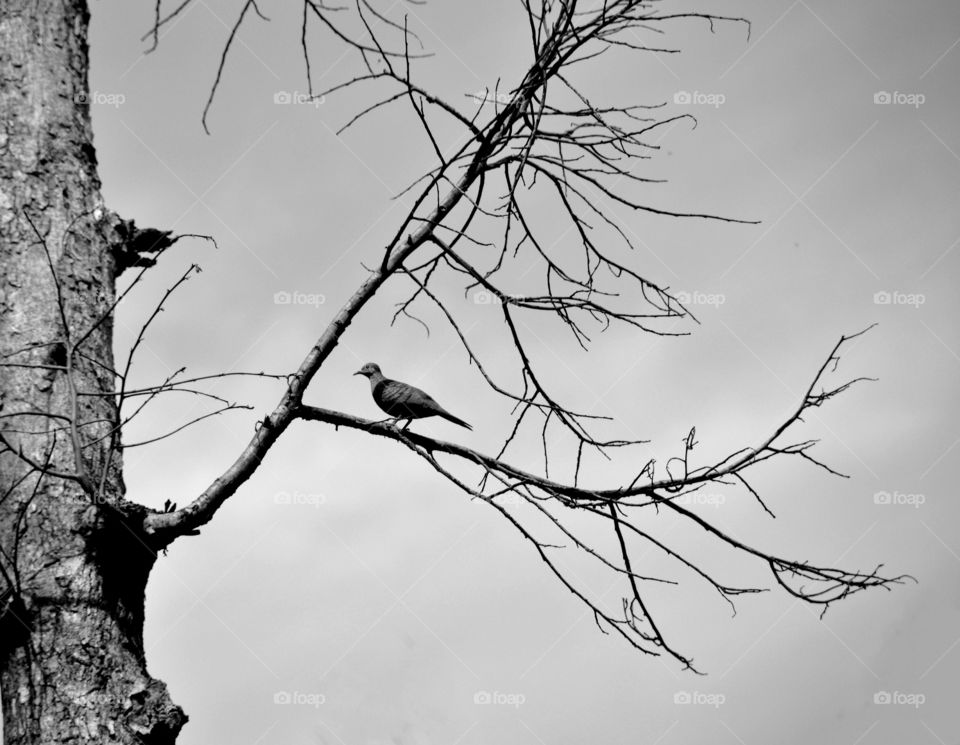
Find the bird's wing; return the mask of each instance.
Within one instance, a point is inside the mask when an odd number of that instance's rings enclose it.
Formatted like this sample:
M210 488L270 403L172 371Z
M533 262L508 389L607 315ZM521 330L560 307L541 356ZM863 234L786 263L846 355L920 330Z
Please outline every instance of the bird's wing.
M376 402L384 412L394 417L415 419L437 415L466 428L473 429L468 423L451 414L441 406L428 394L420 389L408 384L391 380L384 380L375 387L373 393Z
M442 408L427 394L422 390L408 384L392 380L384 380L374 392L374 397L379 406L388 414L395 417L414 418L420 418L437 414Z

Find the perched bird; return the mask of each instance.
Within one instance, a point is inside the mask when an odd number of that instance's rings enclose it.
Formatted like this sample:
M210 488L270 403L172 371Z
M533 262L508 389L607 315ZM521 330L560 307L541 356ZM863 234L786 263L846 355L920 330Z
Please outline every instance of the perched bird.
M363 375L369 379L373 398L379 407L398 422L405 419L404 430L412 420L432 416L439 416L459 425L472 430L471 425L451 414L438 404L430 395L415 387L405 383L385 378L377 364L368 362L354 375Z

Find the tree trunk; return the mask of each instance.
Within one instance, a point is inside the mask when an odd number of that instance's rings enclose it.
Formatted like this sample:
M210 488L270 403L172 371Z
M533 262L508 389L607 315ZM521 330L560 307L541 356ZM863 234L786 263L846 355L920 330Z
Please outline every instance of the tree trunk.
M151 679L146 671L142 639L144 589L157 552L141 529L143 509L125 501L116 403L111 314L117 269L117 217L102 207L91 129L87 82L89 15L85 0L0 0L0 395L0 675L5 745L28 743L172 743L187 717L170 701L163 683Z

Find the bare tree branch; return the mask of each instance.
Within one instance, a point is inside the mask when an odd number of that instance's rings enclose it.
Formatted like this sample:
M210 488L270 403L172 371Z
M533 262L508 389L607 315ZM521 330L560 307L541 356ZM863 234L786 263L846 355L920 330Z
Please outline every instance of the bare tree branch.
M559 324L584 351L613 324L667 337L688 332L676 322L695 318L671 292L633 266L637 247L619 213L751 223L702 210L678 211L648 201L659 181L636 167L659 152L656 135L695 118L668 113L660 103L598 104L576 74L583 66L604 65L606 53L673 54L680 50L646 41L681 20L746 25L743 18L696 12L662 12L659 0L606 0L588 7L574 0L521 2L529 34L531 62L513 87L495 85L472 97L473 108L459 106L414 81L413 64L430 55L406 18L366 0L354 0L353 7L327 5L321 0L303 0L299 35L309 96L329 96L349 90L378 90L337 131L342 136L364 117L385 111L404 112L421 131L436 162L397 196L411 204L364 280L307 352L272 412L266 414L234 463L184 506L146 514L142 527L158 549L182 536L195 534L250 477L288 426L298 419L320 421L392 439L405 446L466 494L489 503L531 544L550 570L591 612L603 631L614 630L644 654L669 656L691 670L694 662L669 643L654 617L647 584L673 585L676 580L643 574L637 558L636 544L653 548L710 585L735 610L734 597L767 589L736 586L716 578L657 535L648 516L661 513L702 528L716 545L734 548L769 568L777 584L799 600L824 607L863 589L891 586L907 578L881 576L880 570L850 571L787 559L732 535L683 504L683 499L710 484L737 485L772 519L775 515L745 474L766 460L799 457L835 475L842 475L812 455L813 439L784 441L803 416L866 377L828 388L823 379L836 368L844 344L860 334L839 339L795 408L757 445L736 449L714 464L695 465L696 429L691 427L679 453L660 469L652 459L616 488L590 488L582 471L584 451L610 460L645 441L600 434L610 418L578 409L553 392L530 343L527 320L534 316ZM436 318L450 327L489 388L514 408L501 446L495 456L302 402L308 385L366 304L393 278L410 283L410 293L396 305L393 321L407 318L429 330ZM515 377L503 381L483 359L447 289L451 286L492 306L502 341L513 355ZM355 54L360 71L315 93L307 38L313 29ZM555 558L565 548L598 562L622 584L621 603L614 610L585 590ZM121 399L143 395L145 404L167 392L205 393L177 374L157 385L128 390L129 359L119 378ZM511 466L507 455L531 430L543 454L542 474ZM202 118L204 127L236 35L249 9L264 18L254 0L246 0L226 40ZM185 10L188 0L164 14L157 0L150 36L156 48L161 28ZM584 519L600 525L611 544L601 547L585 537L578 524ZM551 466L560 457L575 464L570 484L551 476ZM55 425L78 436L86 425L75 416ZM573 439L575 459L558 450L556 433ZM537 268L521 277L513 270L521 258ZM459 131L451 146L442 138L452 123ZM110 434L116 436L141 405ZM80 354L68 344L67 361ZM225 410L236 406L220 398Z
M642 539L710 583L734 609L733 596L761 592L764 588L728 586L717 581L695 563L651 534L648 519L641 525L633 518L647 507L662 508L706 530L717 542L734 548L764 563L771 570L776 584L800 600L827 609L830 604L863 590L900 584L911 577L881 575L882 564L870 571L852 571L788 559L750 544L720 528L696 512L680 504L678 499L708 484L728 483L728 476L740 480L769 516L774 516L759 495L743 478L742 472L773 457L796 455L813 460L806 452L813 444L811 440L782 446L774 444L792 427L802 421L802 414L852 385L858 378L832 388L823 386L823 376L837 367L841 346L862 333L841 337L815 375L796 410L786 417L759 446L739 449L716 464L692 469L688 460L695 444L693 431L685 441L681 475L655 479L652 469L644 469L649 481L608 490L567 484L514 467L506 462L458 444L441 441L398 428L389 423L375 422L319 407L300 405L296 417L364 431L401 442L461 490L496 507L535 547L539 555L564 585L594 613L596 618L623 635L634 646L647 654L667 654L694 671L693 661L669 645L654 620L639 583L662 580L641 575L635 570L627 533ZM510 494L531 506L580 551L592 556L627 581L621 616L617 618L577 587L573 576L568 575L550 557L551 550L561 548L536 535L518 514L508 513L498 499ZM576 536L565 518L548 510L548 503L560 510L592 515L610 524L619 549L616 562L585 540ZM439 454L454 457L466 466L480 469L480 487L470 487L468 477L456 474L437 459Z

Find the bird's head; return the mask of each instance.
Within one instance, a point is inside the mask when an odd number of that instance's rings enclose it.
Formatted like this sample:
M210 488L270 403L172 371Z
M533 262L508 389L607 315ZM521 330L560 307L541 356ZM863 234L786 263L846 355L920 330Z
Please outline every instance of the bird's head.
M367 363L358 371L353 375L362 375L370 378L370 377L382 374L378 364L370 362L372 363Z

